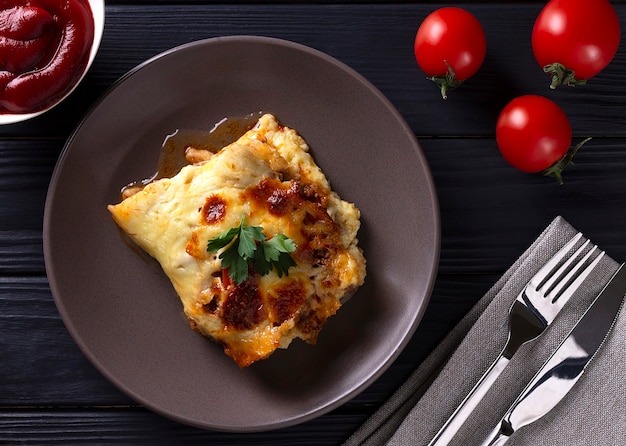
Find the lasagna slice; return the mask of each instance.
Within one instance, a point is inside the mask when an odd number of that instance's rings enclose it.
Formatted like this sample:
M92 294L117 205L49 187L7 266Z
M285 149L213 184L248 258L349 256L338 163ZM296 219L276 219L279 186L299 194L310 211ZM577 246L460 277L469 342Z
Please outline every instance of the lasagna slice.
M338 311L343 300L364 283L365 261L357 239L360 214L355 205L342 200L331 188L324 174L314 161L304 140L293 130L279 124L273 115L264 114L254 126L236 141L214 154L208 152L180 170L175 176L151 182L138 192L108 207L117 225L139 246L158 261L175 288L192 328L222 345L226 353L242 368L267 357L278 348L286 348L295 337L314 344L326 320ZM207 249L209 242L245 221L246 225L260 227L267 241L280 234L295 242L295 251L290 252L293 261L285 275L273 269L262 275L251 267L244 281L233 281L223 266L220 256L228 246L213 252Z

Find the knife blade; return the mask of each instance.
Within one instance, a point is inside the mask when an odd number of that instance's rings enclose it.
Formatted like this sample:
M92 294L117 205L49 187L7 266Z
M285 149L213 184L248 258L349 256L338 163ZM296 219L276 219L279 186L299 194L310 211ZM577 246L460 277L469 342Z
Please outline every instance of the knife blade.
M518 397L481 446L503 445L513 433L520 428L532 423L546 414L556 406L572 388L581 376L608 336L623 305L626 292L626 267L622 264L564 340Z

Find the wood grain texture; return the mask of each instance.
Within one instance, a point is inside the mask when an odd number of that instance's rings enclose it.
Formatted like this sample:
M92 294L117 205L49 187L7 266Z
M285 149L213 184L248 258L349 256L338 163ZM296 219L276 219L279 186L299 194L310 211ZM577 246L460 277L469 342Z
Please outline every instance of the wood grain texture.
M625 205L626 171L626 138L595 138L586 144L576 157L576 163L564 172L565 185L560 186L552 179L536 174L526 174L513 169L501 156L493 138L457 138L426 137L418 139L432 171L440 204L443 239L440 266L440 272L502 272L530 241L535 238L552 218L561 215L573 224L583 228L599 243L610 245L615 258L626 258L626 240L622 237L620 228L626 227L626 213L615 210ZM0 274L44 274L42 236L43 206L56 157L62 143L56 140L0 140L0 255ZM583 206L589 212L579 212Z
M427 14L448 3L356 0L323 0L250 4L246 1L107 0L105 35L94 65L84 82L65 104L31 122L0 127L0 444L104 444L337 445L373 412L436 346L447 333L554 217L561 215L617 259L626 260L626 174L626 87L622 80L626 64L626 51L623 44L609 67L583 87L548 90L548 78L534 62L530 45L530 28L544 2L458 1L484 24L488 41L488 54L482 69L443 102L437 89L416 66L412 46L416 29ZM48 285L43 256L42 226L45 198L55 164L68 137L85 114L116 81L142 62L173 47L202 39L236 34L262 35L295 41L332 55L366 77L390 99L418 137L433 174L441 209L442 241L439 273L428 310L411 341L389 370L360 395L334 411L308 423L275 432L239 435L204 431L170 421L139 406L112 385L86 359L63 324ZM495 121L503 105L517 95L532 93L548 96L564 108L572 123L576 142L589 135L594 137L577 156L576 165L565 172L565 184L559 187L553 180L516 171L503 160L494 141ZM626 1L614 1L622 26L626 30Z
M116 389L87 361L66 329L58 312L45 277L0 277L0 350L5 361L0 369L0 407L11 406L92 406L133 405L132 401ZM416 334L403 355L397 361L397 365L405 370L405 375L419 364L449 329L489 287L498 275L484 275L477 278L464 275L445 275L439 279L433 301L427 321L419 327ZM358 396L353 400L353 404L378 404L396 387L397 371L382 376L368 392ZM440 314L442 307L448 307L448 311Z
M53 301L45 278L0 278L0 350L5 358L10 358L0 369L0 444L161 444L193 445L202 444L247 444L253 438L257 444L314 445L318 446L338 444L373 412L418 365L450 328L474 304L474 296L480 297L497 278L497 274L474 277L445 275L438 280L436 288L440 294L434 296L424 321L407 347L397 360L393 369L386 372L367 390L343 406L317 419L298 426L266 433L239 435L205 431L171 421L140 407L110 384L84 357L65 329Z
M108 408L80 410L76 409L50 410L42 409L0 411L0 444L15 445L19 444L36 445L47 445L52 443L64 445L72 444L123 445L227 445L310 446L338 445L346 438L349 426L355 429L364 419L363 414L345 413L336 413L296 429L290 428L277 431L253 434L239 434L210 432L185 426L166 419L141 408Z
M626 85L622 82L619 67L626 64L626 52L621 47L612 64L582 88L564 88L551 91L548 87L548 78L534 61L530 44L530 30L542 3L524 3L495 7L491 4L468 3L466 7L484 24L488 41L488 54L481 70L451 95L444 105L437 89L418 68L413 55L413 41L417 28L425 16L440 4L297 5L251 5L244 8L236 5L181 5L177 3L166 8L149 5L108 5L104 37L100 51L87 78L68 102L33 122L0 127L0 135L51 134L66 136L98 97L118 79L143 61L173 47L202 39L235 34L260 35L281 38L304 44L334 56L360 73L386 94L407 120L417 135L474 136L493 136L496 117L507 101L520 94L539 93L554 99L562 106L572 121L575 133L580 136L606 136L625 135L625 126L606 126L620 116L626 116ZM616 4L622 27L626 27L626 5ZM433 115L435 108L444 114Z

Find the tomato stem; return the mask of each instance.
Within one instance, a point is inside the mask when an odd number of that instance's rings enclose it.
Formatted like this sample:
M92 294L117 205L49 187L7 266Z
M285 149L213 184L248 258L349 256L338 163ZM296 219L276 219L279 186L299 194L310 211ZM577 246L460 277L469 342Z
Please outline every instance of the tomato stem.
M444 61L448 68L447 74L443 75L428 77L428 79L436 83L440 88L441 94L443 99L446 100L448 91L458 87L464 82L457 79L454 71L447 61Z
M557 86L562 85L572 86L583 85L587 82L585 79L576 79L574 71L557 62L547 65L543 67L543 71L553 76L550 88L555 90Z
M553 165L547 169L543 171L544 176L547 176L556 178L560 186L563 184L562 172L569 164L573 165L573 158L580 148L593 138L589 137L584 140L575 146L565 154L563 158L562 158Z

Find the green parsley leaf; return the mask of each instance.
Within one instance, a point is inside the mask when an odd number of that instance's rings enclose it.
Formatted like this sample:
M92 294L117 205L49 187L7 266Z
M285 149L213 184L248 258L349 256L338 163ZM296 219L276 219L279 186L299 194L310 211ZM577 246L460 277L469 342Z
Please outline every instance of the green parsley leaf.
M272 269L275 269L278 276L288 275L288 269L292 266L296 266L295 260L288 253L296 251L296 246L294 242L285 235L281 233L262 243L254 265L255 269L259 274L264 275Z
M240 224L236 227L231 228L227 231L220 234L215 238L209 241L206 251L215 252L231 243L234 238L237 237L244 223L244 217L241 218Z
M278 276L282 278L283 274L287 276L289 268L296 265L296 264L292 257L287 253L281 253L279 258L277 261L273 262L273 266L276 271Z
M228 269L228 274L230 278L238 284L244 283L248 275L248 264L247 260L239 256L238 252L234 245L232 245L219 256L222 260L222 266L224 269Z
M263 242L266 238L261 227L255 226L246 226L242 225L239 234L239 239L238 252L241 257L247 260L254 257L254 254L257 248L256 242Z
M268 241L266 243L267 246L278 252L283 253L288 253L296 251L296 244L289 238L285 234L280 233L273 237ZM277 258L272 257L273 261Z
M261 275L265 275L269 273L273 268L272 264L265 254L264 244L261 244L260 248L255 252L254 263L254 267L255 271Z
M224 232L209 241L207 245L207 251L214 252L226 247L219 257L222 261L222 268L227 269L229 277L238 284L243 283L248 276L248 271L251 265L258 274L265 275L275 269L278 276L288 275L289 268L297 264L289 253L296 251L296 243L284 234L277 234L268 241L261 226L249 226L245 224L245 214L241 219L239 225Z

